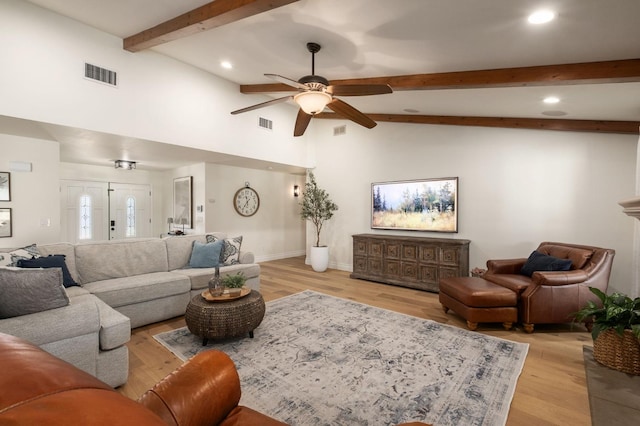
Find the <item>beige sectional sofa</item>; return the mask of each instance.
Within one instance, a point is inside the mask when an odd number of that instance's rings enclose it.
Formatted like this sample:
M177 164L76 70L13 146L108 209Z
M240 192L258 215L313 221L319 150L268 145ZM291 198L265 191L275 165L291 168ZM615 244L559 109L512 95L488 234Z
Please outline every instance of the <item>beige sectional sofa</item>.
M80 286L65 288L70 303L66 306L0 320L0 331L26 339L115 387L125 383L128 375L128 351L125 345L130 338L130 329L185 314L189 299L205 290L215 268L189 268L189 262L194 241L206 243L206 235L186 235L177 237L122 240L74 244L66 243L37 245L40 255L63 254L71 276ZM254 255L249 252L239 252L238 263L219 268L222 276L242 272L247 278L247 286L255 290L260 290L260 266L254 262ZM227 238L224 233L208 233L220 239ZM49 275L51 270L43 269L38 272Z

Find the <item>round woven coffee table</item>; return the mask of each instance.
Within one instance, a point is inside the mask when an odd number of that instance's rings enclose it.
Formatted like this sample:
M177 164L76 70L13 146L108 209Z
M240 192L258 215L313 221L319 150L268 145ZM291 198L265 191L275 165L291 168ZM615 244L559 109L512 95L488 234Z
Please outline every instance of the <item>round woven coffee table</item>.
M252 290L248 295L234 300L210 302L206 300L200 295L193 297L186 308L185 321L190 332L203 338L203 346L211 339L238 337L248 334L253 339L253 330L258 327L264 318L265 310L265 304L263 298L259 292Z

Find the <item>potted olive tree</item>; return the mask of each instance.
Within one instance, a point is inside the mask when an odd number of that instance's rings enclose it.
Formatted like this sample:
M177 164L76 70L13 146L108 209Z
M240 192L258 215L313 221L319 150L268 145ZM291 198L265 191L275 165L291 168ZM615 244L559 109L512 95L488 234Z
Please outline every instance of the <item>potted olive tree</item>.
M623 294L615 293L608 295L596 288L590 287L590 291L600 299L602 306L588 300L587 305L575 314L575 320L580 321L585 321L591 328L594 345L593 351L595 360L608 367L630 374L640 375L640 297L632 299Z
M323 189L319 188L312 172L310 172L308 181L305 185L305 189L302 196L301 209L301 218L311 221L315 228L316 234L316 239L315 244L310 249L311 264L314 271L319 272L323 272L327 269L329 261L329 250L328 246L320 246L320 235L324 222L332 217L338 206L330 200L328 193Z

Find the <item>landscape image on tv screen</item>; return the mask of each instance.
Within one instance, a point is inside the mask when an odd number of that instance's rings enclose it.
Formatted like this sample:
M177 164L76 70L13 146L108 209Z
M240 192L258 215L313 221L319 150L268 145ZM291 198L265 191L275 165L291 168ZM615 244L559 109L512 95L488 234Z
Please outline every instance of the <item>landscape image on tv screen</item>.
M458 177L448 178L428 179L390 182L372 183L372 210L371 229L386 229L409 230L440 232L457 232L457 205Z

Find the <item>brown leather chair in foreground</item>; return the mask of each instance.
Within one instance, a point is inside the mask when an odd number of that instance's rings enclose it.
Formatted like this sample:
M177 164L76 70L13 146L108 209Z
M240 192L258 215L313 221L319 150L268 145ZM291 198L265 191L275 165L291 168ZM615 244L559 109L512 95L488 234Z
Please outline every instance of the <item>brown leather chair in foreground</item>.
M241 395L239 378L234 364L227 355L219 351L209 350L196 355L143 395L138 402L126 398L101 381L20 338L0 333L0 425L93 425L117 426L122 425L144 426L149 425L165 426L169 425L192 426L200 425L249 426L285 425L280 422L249 408L238 405Z
M589 287L595 287L606 293L615 251L611 249L555 242L542 242L536 250L543 254L561 259L571 259L571 266L569 271L536 271L529 277L520 273L527 258L514 259L492 260L487 261L488 269L483 278L488 281L510 289L518 294L518 316L526 332L532 332L535 324L558 323L573 322L573 315L591 300L598 302L597 297L590 292Z

